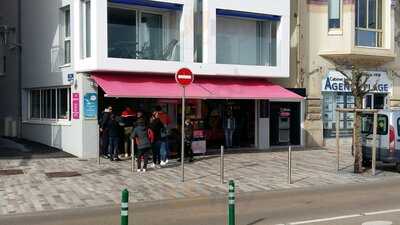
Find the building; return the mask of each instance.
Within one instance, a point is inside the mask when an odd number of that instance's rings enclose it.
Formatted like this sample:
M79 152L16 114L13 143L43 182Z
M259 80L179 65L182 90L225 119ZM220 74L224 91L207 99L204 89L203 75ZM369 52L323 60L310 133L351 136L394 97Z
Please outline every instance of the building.
M19 43L20 37L19 22L20 22L18 14L20 1L11 1L1 0L0 3L0 101L1 105L0 110L0 136L9 136L16 137L20 132L21 102L21 98L19 90L21 78L20 61L20 47Z
M295 34L292 39L292 71L290 79L281 83L287 86L307 88L307 92L305 125L306 133L306 146L317 146L330 145L332 139L335 135L336 122L335 108L354 108L354 99L348 86L344 83L345 77L335 69L339 68L349 74L350 66L355 66L371 75L369 84L372 90L365 96L363 104L365 108L392 109L399 107L399 80L400 67L399 58L400 5L398 1L382 0L309 0L307 1L293 1L292 27ZM353 125L353 113L342 113L340 117L340 133L342 137L351 136Z
M191 69L196 76L194 84L188 87L187 116L192 119L206 142L199 142L198 151L202 152L206 145L210 149L224 143L224 121L230 113L236 117L235 146L263 149L285 145L304 145L304 97L270 81L274 78L288 79L290 75L291 1L287 0L267 4L263 1L193 0L45 0L41 1L22 1L21 10L22 47L21 100L21 137L56 147L82 158L97 157L99 146L99 116L105 107L111 104L118 115L127 104L136 110L151 113L158 104L171 118L170 129L180 127L180 101L181 91L174 81L174 73L183 66Z

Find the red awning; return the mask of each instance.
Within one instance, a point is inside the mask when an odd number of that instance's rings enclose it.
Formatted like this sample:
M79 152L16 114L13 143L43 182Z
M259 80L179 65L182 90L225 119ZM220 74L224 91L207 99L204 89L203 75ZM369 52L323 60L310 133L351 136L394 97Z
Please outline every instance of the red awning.
M186 88L186 97L194 99L260 99L283 100L300 100L304 98L276 84L269 82L265 79L253 78L238 78L218 77L216 78L204 76L195 76L194 83ZM176 82L173 76L161 75L139 74L124 74L102 73L96 73L91 76L100 87L104 90L108 97L150 98L180 98L182 94L181 88Z

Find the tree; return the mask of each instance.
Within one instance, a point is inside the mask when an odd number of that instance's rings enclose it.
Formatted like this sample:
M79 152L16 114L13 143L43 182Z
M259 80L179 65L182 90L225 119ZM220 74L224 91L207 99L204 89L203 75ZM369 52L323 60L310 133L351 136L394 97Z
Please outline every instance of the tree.
M363 109L363 98L371 89L370 85L368 85L368 81L370 77L368 73L365 72L354 66L352 66L351 71L351 76L350 76L340 69L337 69L342 75L346 77L345 84L350 86L352 94L355 100L355 109ZM354 173L363 173L362 160L362 151L361 128L361 112L357 111L356 110L354 118L354 133L353 137L354 155L355 160L354 163ZM372 87L375 88L376 84ZM335 125L339 127L339 124Z

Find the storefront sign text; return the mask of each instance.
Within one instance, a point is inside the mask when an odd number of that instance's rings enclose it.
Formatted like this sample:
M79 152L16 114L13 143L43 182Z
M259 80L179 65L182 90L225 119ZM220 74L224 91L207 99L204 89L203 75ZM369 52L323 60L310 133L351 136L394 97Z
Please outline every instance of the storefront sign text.
M348 78L339 72L337 71L329 71L322 81L322 91L327 92L351 92L351 87L350 82L347 81ZM368 80L365 85L364 89L370 92L386 93L391 92L392 85L390 80L388 78L386 72L373 71L368 72ZM347 76L351 77L351 72L345 71Z

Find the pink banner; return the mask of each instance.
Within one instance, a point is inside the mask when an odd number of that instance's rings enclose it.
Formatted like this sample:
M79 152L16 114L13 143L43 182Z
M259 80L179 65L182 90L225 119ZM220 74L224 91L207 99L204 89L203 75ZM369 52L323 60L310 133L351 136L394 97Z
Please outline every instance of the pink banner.
M80 104L79 93L73 93L72 96L72 118L75 119L79 119L80 117Z

